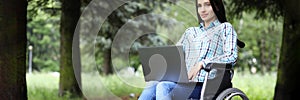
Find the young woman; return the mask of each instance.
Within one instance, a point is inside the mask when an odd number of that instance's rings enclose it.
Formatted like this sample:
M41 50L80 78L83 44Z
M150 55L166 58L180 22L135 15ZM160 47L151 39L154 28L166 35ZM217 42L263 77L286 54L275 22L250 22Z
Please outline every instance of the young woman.
M185 60L188 71L188 78L192 81L198 82L196 86L190 87L193 91L188 98L199 99L202 87L202 83L204 79L206 73L203 69L207 64L212 63L225 63L229 64L234 65L237 59L237 35L232 25L226 21L225 12L224 6L221 0L196 0L196 4L198 15L199 23L200 23L199 27L191 27L187 29L178 42L177 45L182 45L185 53ZM186 88L180 84L174 82L166 81L160 82L150 82L147 84L152 86L145 88L139 98L139 100L151 100L155 99L160 100L170 100L171 98L170 92L175 88L181 88L184 92ZM232 87L230 79L230 74L226 74L221 85L219 89L224 89Z

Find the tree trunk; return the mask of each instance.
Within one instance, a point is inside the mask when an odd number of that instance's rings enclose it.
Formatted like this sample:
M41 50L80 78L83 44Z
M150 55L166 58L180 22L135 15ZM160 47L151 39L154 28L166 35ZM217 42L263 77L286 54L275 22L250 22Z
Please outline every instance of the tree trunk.
M78 41L73 39L80 39L76 36L78 38L73 38L76 26L80 16L80 0L61 0L62 2L62 9L60 29L61 37L61 43L60 52L61 56L60 61L60 71L59 90L59 95L62 96L67 93L71 93L72 98L73 97L81 97L82 93L80 87L81 83L80 76L80 71L74 69L72 59L72 52L73 52L72 48L72 44L73 40ZM74 72L76 71L77 76L78 82L77 81ZM75 58L77 59L76 61L81 58ZM73 46L77 48L79 47L77 46ZM79 62L73 62L76 64Z
M259 44L260 53L259 57L260 55L260 62L259 60L260 63L258 67L259 70L262 75L266 74L265 73L266 65L266 59L269 59L265 57L267 56L265 56L267 52L266 49L265 45L266 46L265 38L262 38L260 39L258 44ZM262 34L265 35L264 31Z
M300 6L299 7L300 1L298 0L282 0L283 4L286 10L285 12L284 21L283 38L280 57L278 70L277 77L277 81L275 89L275 94L274 99L277 100L295 100L299 98L300 90L300 83L299 79L300 63L300 51L299 53L300 47L300 12L298 11Z
M27 11L27 0L1 0L0 3L0 81L0 100L27 100L26 74L26 45L27 41L26 34L26 27L27 21L26 17Z
M104 58L103 69L103 73L106 75L112 74L113 73L113 69L111 61L111 47L105 50L104 51Z

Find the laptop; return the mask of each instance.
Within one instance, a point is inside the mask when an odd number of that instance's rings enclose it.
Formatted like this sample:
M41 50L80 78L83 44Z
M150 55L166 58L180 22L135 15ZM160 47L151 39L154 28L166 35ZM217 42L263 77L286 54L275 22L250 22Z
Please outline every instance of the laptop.
M142 67L145 81L170 81L174 82L185 83L189 82L187 71L186 67L184 54L182 46L174 45L175 46L170 45L172 46L168 46L148 47L138 48L140 62L142 63Z

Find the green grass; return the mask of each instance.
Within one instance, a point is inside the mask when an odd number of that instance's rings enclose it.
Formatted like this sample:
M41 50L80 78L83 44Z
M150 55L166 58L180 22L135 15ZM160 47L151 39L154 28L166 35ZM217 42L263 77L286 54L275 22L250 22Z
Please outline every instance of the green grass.
M271 73L263 75L259 74L247 74L235 73L233 80L233 87L239 88L240 89L248 96L250 100L273 100L274 93L274 89L276 84L276 73Z
M139 78L139 77L134 78L130 77L120 77L117 75L111 75L104 77L99 75L95 73L90 73L88 74L83 74L82 77L82 83L83 91L85 95L88 98L100 98L98 97L105 98L116 98L128 96L132 93L136 95L142 91L143 82L144 80ZM138 88L139 85L142 88Z
M70 96L67 95L63 97L58 97L58 87L59 77L52 74L46 73L35 73L31 74L27 74L26 76L27 80L28 100L68 100L68 97Z
M123 98L127 97L131 94L138 95L142 91L145 84L139 73L138 77L127 76L121 77L117 75L112 75L104 77L99 75L95 73L82 74L82 87L84 95L89 99L101 99L111 100ZM246 93L250 100L270 100L273 98L276 79L276 73L266 75L254 74L255 75L249 74L242 74L236 71L233 81L233 86L240 89ZM58 87L59 77L53 75L49 73L36 73L32 74L27 74L27 78L28 98L30 100L69 100L69 96L58 97Z

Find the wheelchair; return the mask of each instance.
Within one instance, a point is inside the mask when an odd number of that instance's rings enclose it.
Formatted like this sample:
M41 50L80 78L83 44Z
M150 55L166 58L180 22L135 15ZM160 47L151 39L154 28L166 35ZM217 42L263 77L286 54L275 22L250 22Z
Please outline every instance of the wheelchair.
M231 64L215 63L210 63L212 64L208 64L206 68L203 69L207 72L208 72L205 77L205 79L203 83L201 93L200 100L227 100L238 99L235 97L239 97L238 100L249 100L245 93L239 89L237 88L232 87L232 85L231 81L233 77L234 73L234 71ZM187 99L191 92L183 92L179 89L174 89L171 94L172 94L172 100L196 100L194 99ZM237 44L240 48L244 48L245 44L241 41L239 40L238 39ZM193 87L197 84L182 84L183 86L186 85L186 87ZM222 84L229 84L228 87L220 87L221 85ZM214 74L213 78L211 78L209 77L212 71ZM217 87L218 87L220 88L216 88ZM193 90L188 90L191 91Z
M205 77L205 79L203 83L201 93L200 100L232 100L232 98L240 97L239 98L238 100L249 100L245 93L239 89L237 88L232 87L231 80L234 74L234 72L231 67L233 67L229 64L213 63L212 64L208 64L206 68L204 70L208 72ZM190 92L182 92L182 90L178 89L175 88L172 92L172 100L197 100L192 98L191 99L187 99L193 90L193 88L191 88ZM195 87L196 85L196 83L187 83L189 84L183 83L177 83L185 87ZM211 72L215 72L213 78L210 77ZM227 84L226 87L221 87L220 88L221 84Z

